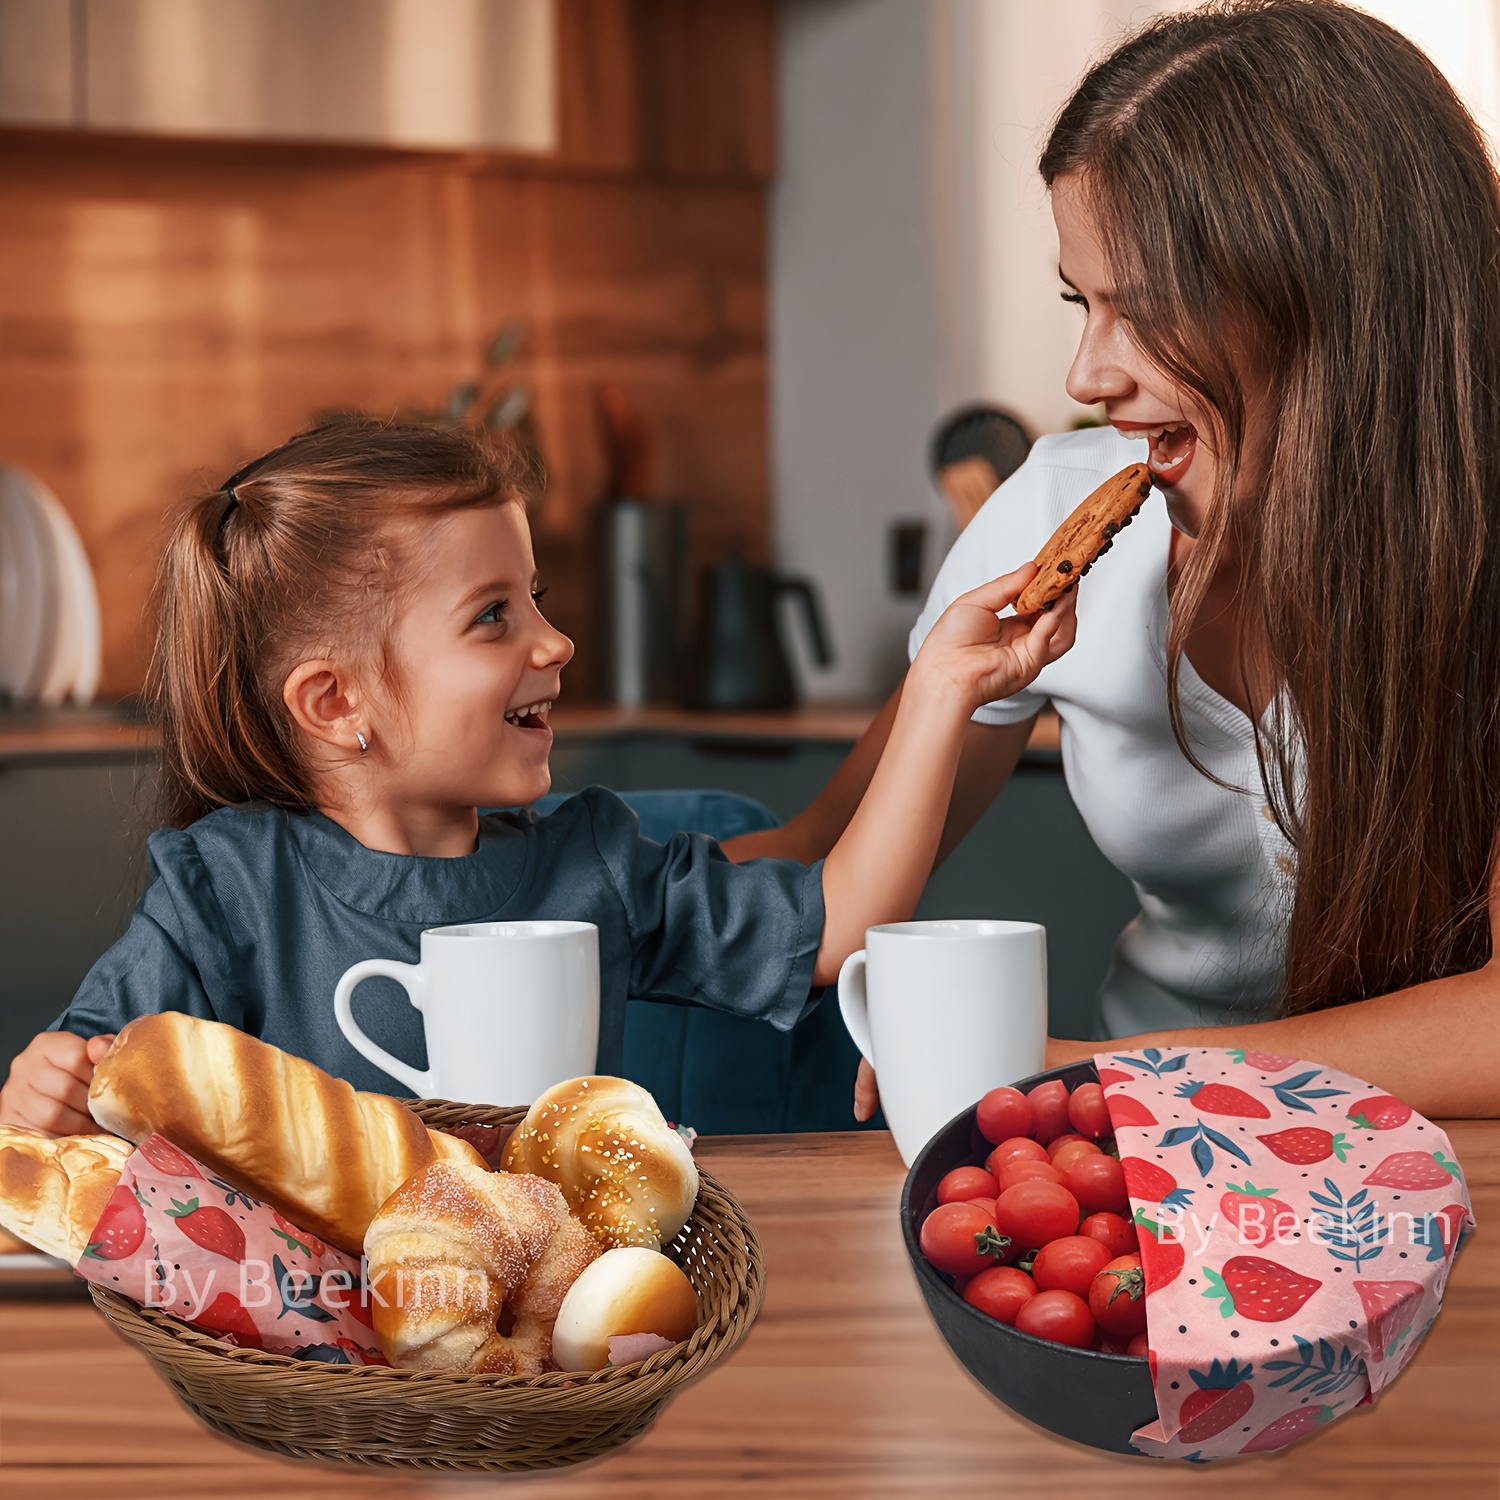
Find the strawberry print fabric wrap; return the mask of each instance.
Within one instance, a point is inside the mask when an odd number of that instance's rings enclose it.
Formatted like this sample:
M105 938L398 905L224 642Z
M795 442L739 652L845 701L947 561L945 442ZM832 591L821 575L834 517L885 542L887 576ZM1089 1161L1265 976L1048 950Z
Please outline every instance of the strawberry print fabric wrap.
M153 1134L127 1159L120 1179L75 1270L84 1279L172 1314L202 1331L243 1347L342 1364L386 1364L375 1343L359 1260L296 1228L270 1207L231 1186L161 1137Z
M1460 1234L1474 1222L1463 1177L1445 1133L1379 1088L1312 1062L1250 1050L1196 1048L1096 1054L1138 1232L1145 1275L1149 1349L1160 1420L1135 1432L1132 1443L1147 1455L1200 1461L1281 1448L1354 1407L1372 1403L1412 1357L1437 1314Z

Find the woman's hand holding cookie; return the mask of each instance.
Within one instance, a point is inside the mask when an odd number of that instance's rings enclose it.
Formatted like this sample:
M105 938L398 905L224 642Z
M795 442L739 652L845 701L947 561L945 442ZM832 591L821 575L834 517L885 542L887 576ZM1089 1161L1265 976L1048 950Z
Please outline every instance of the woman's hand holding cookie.
M1073 645L1076 635L1076 593L1065 594L1047 611L1029 617L1001 616L998 612L1013 604L1036 575L1036 564L1031 563L960 596L946 609L925 640L912 668L915 672L952 687L972 709L1010 695L1029 685L1046 665L1062 656Z

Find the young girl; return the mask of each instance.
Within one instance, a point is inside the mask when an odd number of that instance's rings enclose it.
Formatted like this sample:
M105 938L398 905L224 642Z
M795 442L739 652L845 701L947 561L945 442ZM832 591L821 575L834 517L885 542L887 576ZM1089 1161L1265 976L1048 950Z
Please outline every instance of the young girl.
M910 916L933 861L965 725L977 705L1022 688L1072 643L1071 600L1030 621L996 617L1032 576L1030 566L967 594L948 611L914 666L890 738L862 806L821 867L770 859L734 865L704 836L679 835L663 846L641 837L629 808L608 792L590 788L545 819L527 813L479 816L479 807L528 805L549 790L550 711L573 646L543 618L524 504L530 477L514 456L464 432L351 420L307 431L244 469L186 511L167 548L159 583L160 626L149 686L162 736L161 784L168 826L149 839L153 875L125 935L99 960L58 1022L17 1057L0 1100L0 1119L61 1133L88 1130L87 1084L113 1033L134 1015L171 1008L233 1024L368 1089L402 1091L349 1046L333 1019L334 984L349 964L374 955L415 961L423 928L468 921L575 918L598 925L601 967L600 1071L619 1071L626 999L668 996L793 1026L871 924ZM389 1051L418 1060L421 1021L399 989L374 981L360 989L361 1022Z

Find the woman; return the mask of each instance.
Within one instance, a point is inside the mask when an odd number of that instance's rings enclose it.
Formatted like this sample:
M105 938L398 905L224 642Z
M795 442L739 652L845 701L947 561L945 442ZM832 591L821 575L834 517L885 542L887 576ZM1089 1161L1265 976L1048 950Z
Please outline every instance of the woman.
M1156 20L1091 71L1057 121L1040 162L1057 221L1064 292L1086 315L1067 389L1082 404L1102 404L1112 429L1045 439L958 541L911 638L915 647L950 597L1034 552L1067 510L1108 473L1148 456L1161 491L1078 592L1078 645L1024 693L981 710L970 727L942 846L956 844L1008 779L1043 702L1059 710L1069 787L1099 845L1136 884L1143 910L1121 937L1102 998L1102 1026L1131 1046L1240 1045L1305 1056L1374 1080L1430 1115L1500 1115L1500 976L1494 956L1496 831L1500 828L1500 189L1480 135L1447 83L1415 47L1373 17L1327 0L1251 0ZM778 834L743 840L733 853L821 854L854 808L893 719L889 704L813 807ZM1090 1055L1091 1044L1051 1041L1049 1066ZM873 1106L873 1080L862 1072L855 1113Z

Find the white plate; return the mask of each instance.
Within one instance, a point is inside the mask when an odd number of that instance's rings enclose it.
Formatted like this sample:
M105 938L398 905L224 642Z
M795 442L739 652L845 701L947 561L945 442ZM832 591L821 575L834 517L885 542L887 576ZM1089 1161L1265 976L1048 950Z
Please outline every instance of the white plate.
M34 502L26 474L9 466L0 466L0 577L0 690L8 693L15 702L29 702L35 700L50 666L58 613L59 577L57 550L44 509Z
M37 690L37 699L44 708L53 709L60 707L70 694L76 676L81 645L75 580L65 552L66 543L54 511L55 503L46 495L32 488L28 498L39 511L47 525L53 552L57 586L51 650Z
M32 649L25 627L26 584L24 578L25 561L23 540L10 520L8 506L0 503L0 695L15 697L28 669L29 654Z
M72 692L73 700L81 706L89 705L97 693L102 669L102 628L100 607L95 577L82 541L69 519L67 534L69 541L66 553L76 577L75 595L78 601L80 634L81 638L78 665Z
M77 704L88 705L97 690L101 653L100 613L94 579L83 544L67 512L49 489L32 475L24 474L33 503L41 508L48 519L58 556L60 592L57 637L54 645L52 669L39 695L46 706L55 707L71 696Z
M31 1272L40 1271L71 1270L66 1262L40 1252L24 1250L5 1254L0 1260L0 1267L9 1272Z
M0 1298L74 1297L86 1293L86 1284L63 1262L39 1252L0 1253Z

